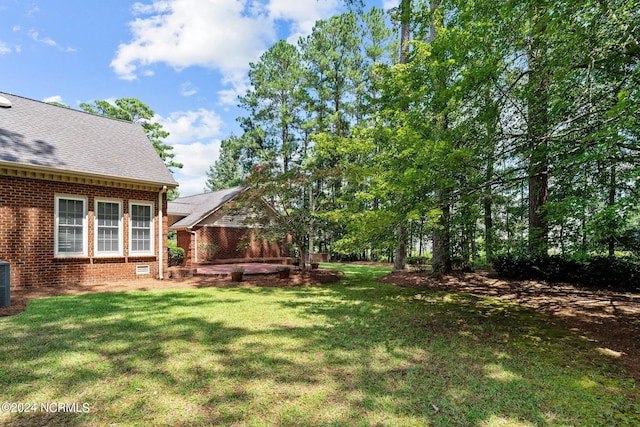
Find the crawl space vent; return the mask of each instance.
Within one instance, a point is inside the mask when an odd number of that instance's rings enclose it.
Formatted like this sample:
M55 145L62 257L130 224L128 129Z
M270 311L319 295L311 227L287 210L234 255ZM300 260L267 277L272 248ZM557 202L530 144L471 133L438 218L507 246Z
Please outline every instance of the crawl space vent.
M140 265L136 266L136 274L139 275L146 274L150 274L150 266L148 265Z

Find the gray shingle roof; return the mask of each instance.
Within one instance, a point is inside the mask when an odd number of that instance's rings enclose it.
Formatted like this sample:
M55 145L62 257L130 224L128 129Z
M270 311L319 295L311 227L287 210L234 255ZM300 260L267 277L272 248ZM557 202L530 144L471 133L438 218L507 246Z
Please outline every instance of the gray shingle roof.
M244 189L244 187L239 186L227 189L190 196L177 199L168 203L167 212L168 215L188 215L174 224L169 228L182 228L194 226L232 199Z
M146 136L142 127L136 124L100 116L0 92L1 96L12 102L11 108L0 108L0 163L10 163L74 173L95 175L107 178L130 180L173 187L177 185L171 173L160 158Z

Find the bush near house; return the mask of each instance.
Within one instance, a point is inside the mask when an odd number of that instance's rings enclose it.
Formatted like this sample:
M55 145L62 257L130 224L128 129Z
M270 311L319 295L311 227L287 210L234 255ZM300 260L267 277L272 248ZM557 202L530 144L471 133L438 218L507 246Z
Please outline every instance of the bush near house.
M185 258L185 252L183 248L177 247L168 247L168 263L170 267L174 266L183 265Z
M584 255L578 256L534 254L529 253L525 254L503 254L495 258L493 265L498 274L506 278L556 281L569 282L588 287L600 289L608 289L622 291L640 291L640 262L636 259L628 257L611 257Z

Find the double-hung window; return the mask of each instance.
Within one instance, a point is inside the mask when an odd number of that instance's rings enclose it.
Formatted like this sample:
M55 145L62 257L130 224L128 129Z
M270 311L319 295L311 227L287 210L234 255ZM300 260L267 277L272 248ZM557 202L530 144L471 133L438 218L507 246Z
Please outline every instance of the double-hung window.
M87 198L68 196L55 196L55 205L54 212L55 218L54 255L57 257L66 257L87 256Z
M153 255L154 251L153 240L153 221L154 205L151 203L145 203L131 202L129 210L129 251L130 255Z
M121 202L108 200L95 200L95 254L98 256L122 256L123 229L122 224L122 213Z

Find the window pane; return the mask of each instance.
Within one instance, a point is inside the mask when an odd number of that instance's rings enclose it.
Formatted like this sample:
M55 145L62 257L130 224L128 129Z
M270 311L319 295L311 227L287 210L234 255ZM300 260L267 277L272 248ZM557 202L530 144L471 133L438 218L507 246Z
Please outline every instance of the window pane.
M119 207L119 203L112 203L98 202L98 212L97 217L99 226L109 226L118 227L120 218Z
M83 231L82 227L64 226L60 226L58 232L59 230L58 239L58 251L66 253L83 253Z
M98 228L98 252L119 252L119 233L117 228Z
M120 204L115 202L103 202L99 201L97 204L97 253L119 253L120 247L119 241L120 239Z
M82 225L84 217L84 202L81 200L77 200L59 199L59 208L58 212L59 216L59 221L60 225Z
M132 220L132 227L150 227L151 219L151 207L149 206L136 205L132 205L132 212L131 216Z
M148 205L131 205L131 240L130 244L131 248L131 252L141 252L150 253L152 250L152 223L153 219L152 214L152 207Z
M85 209L84 200L68 199L59 198L57 201L57 253L62 254L79 255L83 255L85 250L84 246L85 220Z
M150 245L151 235L150 230L146 229L133 229L132 232L132 243L131 241L133 251L143 251L147 252L151 250Z

